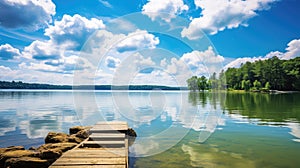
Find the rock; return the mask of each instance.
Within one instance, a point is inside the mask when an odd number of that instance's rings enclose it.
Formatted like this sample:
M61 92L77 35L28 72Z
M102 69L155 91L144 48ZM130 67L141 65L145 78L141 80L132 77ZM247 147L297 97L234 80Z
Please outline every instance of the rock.
M0 161L0 167L2 167L7 159L13 158L28 157L33 157L38 156L38 153L33 151L27 150L14 150L12 151L8 151L1 154Z
M28 150L36 151L38 149L35 147L30 147Z
M76 137L76 134L72 134L74 135L70 135L68 138L68 142L73 142L78 144L82 142L84 139L82 139L78 137Z
M40 158L43 159L54 160L58 158L62 155L62 151L59 149L47 149L49 150L44 150L40 152Z
M129 128L126 133L126 135L128 139L128 145L131 146L132 146L137 136L136 132L131 128Z
M64 142L68 142L68 139L69 135L64 133L61 133L49 132L46 137L45 140L46 145L48 143L57 143Z
M83 139L85 139L89 137L89 131L87 130L82 130L76 133L76 137Z
M88 130L89 128L88 127L80 126L76 126L69 128L69 133L70 135L75 134L77 134L79 131L84 130Z
M11 146L4 148L0 148L0 155L5 152L10 151L20 150L24 150L26 149L22 146Z
M9 168L46 168L50 165L48 161L39 158L33 157L21 157L19 158L11 158L6 160L5 163L4 167Z
M46 144L42 145L36 149L41 152L44 150L53 149L61 150L59 151L64 152L73 148L77 145L77 143L73 143L68 142L64 143L60 143Z
M126 135L134 137L137 137L137 135L135 131L131 128L128 128Z

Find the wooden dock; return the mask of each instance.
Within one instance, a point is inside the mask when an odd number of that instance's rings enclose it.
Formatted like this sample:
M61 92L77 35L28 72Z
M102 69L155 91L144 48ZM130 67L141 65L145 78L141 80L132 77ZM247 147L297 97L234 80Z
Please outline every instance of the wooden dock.
M128 126L126 122L99 122L90 129L90 134L89 138L84 141L77 146L73 149L66 152L49 167L51 168L112 168L128 168L128 140L125 133L128 129Z

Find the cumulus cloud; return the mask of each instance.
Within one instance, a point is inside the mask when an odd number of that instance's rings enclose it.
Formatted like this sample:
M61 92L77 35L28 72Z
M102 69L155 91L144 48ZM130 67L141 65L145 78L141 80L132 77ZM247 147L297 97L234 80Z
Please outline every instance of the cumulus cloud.
M136 32L130 33L120 42L118 44L116 47L117 51L120 52L132 51L145 48L150 49L152 49L156 47L159 43L159 38L154 36L153 34L150 34L146 31L137 30Z
M50 39L45 41L37 40L33 41L29 46L25 47L22 53L23 57L32 61L29 64L23 65L23 68L34 70L51 72L64 73L68 73L73 72L75 66L76 65L76 70L81 69L85 67L90 67L90 65L80 65L83 63L88 63L88 61L82 59L84 58L79 58L79 52L84 43L92 33L94 33L96 30L106 28L102 21L95 18L88 19L77 14L73 16L64 15L62 19L54 22L54 25L49 26L45 31L44 35Z
M141 70L148 68L155 67L155 63L152 59L151 57L146 57L142 55L139 53L135 53L133 54L128 56L124 59L122 61L119 66L115 70L113 83L117 85L129 84L133 79Z
M200 17L192 19L192 20L188 27L183 29L181 33L182 37L186 37L189 39L197 39L203 37L203 32L212 35L222 30L236 28L240 26L248 26L247 21L252 18L258 15L257 12L263 10L268 10L270 7L270 5L279 0L213 0L215 1L207 0L195 0L195 5L202 9Z
M181 58L181 60L182 60L187 64L193 69L193 68L197 68L199 64L208 64L217 63L221 63L224 61L224 57L216 54L211 46L209 46L207 50L203 51L201 51L195 50L189 53L185 53Z
M153 70L149 73L138 73L131 82L131 84L144 85L142 84L157 85L162 85L162 81L164 81L163 85L173 86L177 86L179 85L176 80L175 77L168 73L164 71L156 69L151 69Z
M117 67L120 63L120 59L109 56L108 56L105 61L107 67L113 69Z
M45 36L46 36L50 37L50 41L51 40L57 44L59 44L63 43L67 41L71 41L76 45L81 46L92 33L96 30L105 28L103 21L95 18L88 19L77 14L73 15L75 16L65 15L64 15L62 19L60 21L56 21L55 20L54 25L49 26L45 31Z
M26 69L28 70L32 70L44 72L49 72L67 74L71 74L76 70L83 70L92 69L93 67L93 65L88 61L84 58L78 57L80 56L76 56L72 55L74 56L65 57L58 60L48 60L33 62L25 63L25 62L20 64L19 67L24 70Z
M237 68L241 66L241 64L243 64L247 62L254 62L260 60L265 60L273 57L276 56L280 59L284 59L286 60L295 58L300 56L300 39L297 39L290 41L288 44L285 52L275 51L273 51L269 53L264 56L252 57L248 57L238 58L227 64L224 68L224 69L233 68Z
M51 0L4 0L0 1L0 24L2 27L9 28L18 28L33 29L35 30L45 26L50 22L52 22L52 16L54 16L56 12L55 11L56 6L55 5Z
M241 66L243 64L247 62L254 62L259 60L263 60L267 58L261 57L245 57L243 58L238 58L231 62L227 64L224 68L225 70L229 68L237 68Z
M20 56L20 52L19 49L13 47L9 44L3 44L5 45L0 45L0 59L5 60L10 60L16 57L19 57Z
M295 39L288 43L288 47L286 49L286 53L283 54L282 59L291 59L297 57L299 57L300 55L300 39Z
M183 0L148 0L148 3L144 5L142 9L142 13L146 15L152 19L153 20L160 18L166 21L166 22L170 22L172 18L175 18L177 14L181 14L184 11L189 9L189 7L188 6L184 4Z
M203 76L208 76L214 72L218 72L223 68L222 64L224 60L224 57L216 53L210 45L207 50L201 51L195 50L191 52L183 54L180 58L173 57L170 59L163 58L160 62L160 66L165 69L166 72L171 75L176 79L177 83L181 84L182 86L186 85L186 80L191 77L189 76L195 75L200 76L205 75Z
M209 46L207 50L203 51L198 51L196 50L189 53L184 54L181 58L189 67L194 73L195 75L200 76L205 75L203 76L208 76L213 73L215 72L219 72L223 67L222 63L223 63L225 59L224 58L223 56L217 54L211 46Z
M49 37L49 40L43 41L37 40L33 42L28 46L24 48L24 53L23 53L25 57L32 58L40 60L51 59L56 59L62 57L62 54L66 53L67 50L74 51L79 51L84 43L87 39L93 32L97 30L105 27L102 21L95 18L88 19L77 14L73 16L66 15L59 21L55 21L53 25L48 27L45 31L45 36Z

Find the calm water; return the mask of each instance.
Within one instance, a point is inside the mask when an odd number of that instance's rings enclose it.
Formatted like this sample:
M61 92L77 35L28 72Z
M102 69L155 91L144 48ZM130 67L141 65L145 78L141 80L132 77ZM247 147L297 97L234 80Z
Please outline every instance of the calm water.
M68 132L68 128L75 125L92 125L99 121L107 121L118 120L127 121L131 127L135 129L138 135L134 145L130 147L130 161L131 167L264 167L300 167L300 93L271 95L267 94L215 93L203 93L148 91L126 92L96 92L48 91L25 91L7 90L0 92L0 147L15 145L23 145L27 147L42 145L45 135L50 131Z

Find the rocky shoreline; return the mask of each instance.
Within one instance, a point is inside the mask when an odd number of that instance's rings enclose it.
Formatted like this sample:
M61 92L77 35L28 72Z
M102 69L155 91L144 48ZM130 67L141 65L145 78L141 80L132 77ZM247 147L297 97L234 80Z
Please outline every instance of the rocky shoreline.
M45 143L37 148L33 147L26 149L22 146L12 146L4 148L0 148L0 168L46 168L48 167L65 152L73 148L89 137L89 130L91 127L78 126L74 126L69 129L69 134L53 132L49 132L45 138ZM133 129L128 129L127 134L129 138L129 145L133 144L136 134Z

